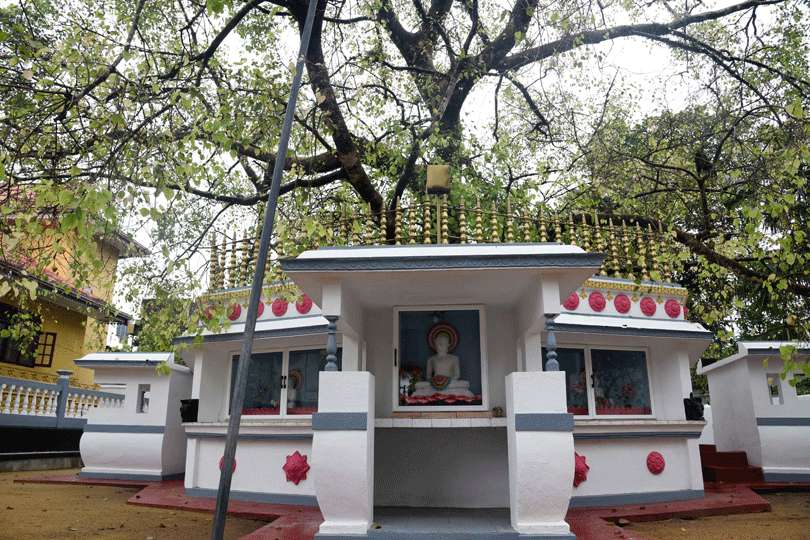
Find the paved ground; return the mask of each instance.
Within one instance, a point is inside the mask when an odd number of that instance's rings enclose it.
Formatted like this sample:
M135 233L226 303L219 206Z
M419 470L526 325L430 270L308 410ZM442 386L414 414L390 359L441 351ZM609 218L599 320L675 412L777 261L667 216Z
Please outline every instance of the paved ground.
M805 540L810 538L810 493L774 493L761 495L771 503L772 512L761 513L706 517L694 520L675 519L655 522L634 523L623 530L637 534L648 540L681 540L685 539L716 540Z
M0 540L40 539L80 539L93 538L137 540L188 539L206 538L210 535L211 514L150 508L126 504L127 500L142 488L138 487L131 488L100 486L13 483L16 478L43 476L43 471L0 473ZM226 530L226 538L237 539L265 525L263 521L229 517Z

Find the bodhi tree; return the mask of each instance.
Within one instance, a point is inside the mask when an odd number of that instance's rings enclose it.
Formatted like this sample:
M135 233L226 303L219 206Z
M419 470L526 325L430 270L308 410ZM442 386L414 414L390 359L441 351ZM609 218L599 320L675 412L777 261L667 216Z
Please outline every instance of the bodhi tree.
M305 88L296 111L296 127L288 156L275 155L297 41L308 3L301 0L197 1L26 0L0 9L1 188L37 193L67 216L84 210L84 200L108 200L113 213L94 205L93 217L115 224L124 215L151 230L156 256L133 274L137 284L147 288L158 278L193 284L203 263L196 257L211 230L222 231L251 217L267 194L274 161L284 159L281 214L289 219L352 202L366 204L375 216L392 212L398 199L423 191L426 163L451 163L456 183L451 197L511 198L551 208L633 214L650 223L669 226L694 271L694 290L729 277L775 299L789 294L804 309L810 292L806 230L807 96L807 9L794 0L751 0L711 6L702 2L588 1L383 0L342 2L321 0L306 61ZM620 55L666 63L648 89L629 77ZM11 227L33 211L16 207ZM71 219L58 226L79 229L85 220ZM731 307L735 298L733 291L718 300Z

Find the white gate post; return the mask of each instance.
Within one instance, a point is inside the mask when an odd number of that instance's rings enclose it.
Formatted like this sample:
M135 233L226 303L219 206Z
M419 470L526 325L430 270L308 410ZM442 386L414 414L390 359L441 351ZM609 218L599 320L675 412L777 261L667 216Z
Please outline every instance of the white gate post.
M506 391L510 510L512 527L521 535L561 538L575 538L564 519L567 511L573 488L574 465L573 416L567 412L565 386L565 372L513 372L506 377Z
M318 413L313 414L312 425L314 435L312 451L314 484L317 500L324 519L316 538L327 538L331 536L360 535L366 534L373 520L374 450L374 377L371 373L362 371L321 371L319 381Z

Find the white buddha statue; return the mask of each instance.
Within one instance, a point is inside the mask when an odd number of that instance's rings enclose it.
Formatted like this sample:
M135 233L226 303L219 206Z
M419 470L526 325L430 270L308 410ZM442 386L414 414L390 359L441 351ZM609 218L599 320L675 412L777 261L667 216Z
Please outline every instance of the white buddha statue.
M428 358L426 367L425 380L415 383L415 389L412 397L430 396L436 394L440 394L457 396L474 397L473 393L469 390L469 382L464 380L460 379L460 362L458 357L448 353L450 344L450 336L443 332L437 334L434 339L434 345L436 353ZM433 386L431 381L436 375L444 376L451 380L445 388L440 389Z

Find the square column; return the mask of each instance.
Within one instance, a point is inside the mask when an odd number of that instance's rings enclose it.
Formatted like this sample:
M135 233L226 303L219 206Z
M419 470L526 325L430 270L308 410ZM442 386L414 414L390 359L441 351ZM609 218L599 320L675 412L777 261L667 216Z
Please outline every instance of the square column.
M320 373L318 411L312 417L313 441L312 452L315 493L324 521L320 527L316 538L342 537L346 535L365 535L373 521L374 451L374 377L370 372L356 371L324 371Z
M521 535L546 538L575 538L564 520L572 493L574 470L573 416L567 412L564 372L533 372L513 372L506 377L506 392L510 511L512 527Z

